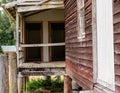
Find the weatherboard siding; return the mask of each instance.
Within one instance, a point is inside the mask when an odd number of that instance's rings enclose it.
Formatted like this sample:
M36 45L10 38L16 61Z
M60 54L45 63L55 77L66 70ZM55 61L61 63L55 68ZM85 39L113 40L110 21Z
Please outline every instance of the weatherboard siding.
M78 34L77 25L77 0L66 0L64 1L65 5L65 23L66 41L66 70L67 74L75 80L79 85L80 86L84 89L92 89L93 87L93 65L92 48L92 0L85 0L85 38L81 41L77 38Z
M114 53L115 57L114 55L115 59L115 81L116 89L116 93L120 93L120 0L114 0L113 15L114 13Z

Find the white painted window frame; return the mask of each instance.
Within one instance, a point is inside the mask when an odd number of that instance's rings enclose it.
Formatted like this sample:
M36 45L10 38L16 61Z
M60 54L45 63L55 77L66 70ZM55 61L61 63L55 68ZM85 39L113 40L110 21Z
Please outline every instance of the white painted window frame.
M78 23L77 29L78 31L78 37L77 37L81 42L85 37L85 9L84 0L77 0L77 9L78 15L77 19L78 17L77 21L78 20L77 24Z
M94 79L94 83L97 83L113 91L115 91L115 82L114 65L114 50L113 33L113 2L112 0L92 0L92 21L93 41L93 67Z

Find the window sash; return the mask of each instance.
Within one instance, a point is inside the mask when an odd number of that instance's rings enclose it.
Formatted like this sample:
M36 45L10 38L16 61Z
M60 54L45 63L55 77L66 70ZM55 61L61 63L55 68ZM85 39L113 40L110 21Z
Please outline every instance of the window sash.
M84 0L77 0L77 4L78 14L78 39L82 39L85 38L85 9Z

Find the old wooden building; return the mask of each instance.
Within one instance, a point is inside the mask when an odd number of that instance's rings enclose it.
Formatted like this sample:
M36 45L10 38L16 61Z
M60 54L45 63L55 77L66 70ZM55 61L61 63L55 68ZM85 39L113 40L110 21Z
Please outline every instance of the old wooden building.
M23 79L29 76L47 76L58 75L56 76L63 75L65 72L65 38L64 19L64 4L63 0L17 0L19 1L15 1L5 4L2 5L2 6L5 11L10 19L14 22L16 23L16 37L15 35L16 40L16 44L17 64L17 74L19 81L18 81L20 85L22 85ZM20 87L21 88L23 87L21 86L17 85L19 86L18 91L20 93L21 93Z
M81 93L120 93L120 61L119 63L120 55L120 25L120 0L62 0L19 0L3 5L4 9L12 21L16 22L16 35L17 45L16 43L17 49L17 60L19 71L18 71L22 76L37 75L44 75L61 74L64 69L65 65L64 61L66 60L66 64L65 87L65 93L71 93L71 80L75 82L78 86L82 88L82 91L78 90ZM47 70L50 69L50 71ZM65 30L64 28L65 25Z
M120 15L119 17L120 11L120 1L118 0L69 0L65 0L65 22L66 42L66 72L70 77L71 78L76 81L77 84L82 87L83 91L79 92L82 93L111 93L120 93L120 73L119 50L120 50L119 45L119 39L120 23L119 25L120 19ZM85 90L89 90L90 91L85 91Z

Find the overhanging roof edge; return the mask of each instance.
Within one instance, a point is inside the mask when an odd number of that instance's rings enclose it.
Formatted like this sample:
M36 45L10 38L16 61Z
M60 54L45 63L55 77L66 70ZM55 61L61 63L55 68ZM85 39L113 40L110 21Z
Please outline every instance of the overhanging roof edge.
M11 21L15 23L15 19L12 15L7 9L6 7L5 9L5 5L0 6L2 7L6 14L8 18L10 18Z

